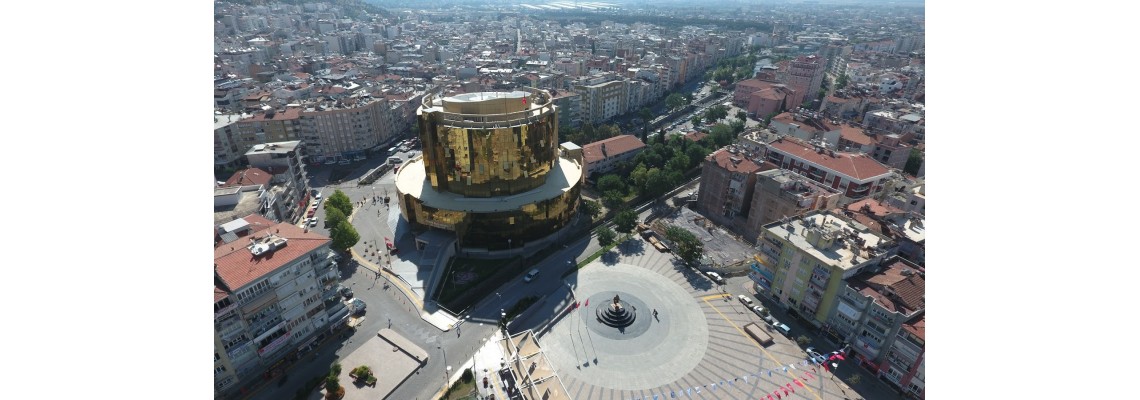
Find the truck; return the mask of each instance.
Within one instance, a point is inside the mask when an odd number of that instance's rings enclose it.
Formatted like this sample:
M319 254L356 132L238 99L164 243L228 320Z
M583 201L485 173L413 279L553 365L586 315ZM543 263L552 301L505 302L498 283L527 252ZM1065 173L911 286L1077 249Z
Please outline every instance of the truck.
M774 343L773 337L758 325L754 321L744 326L745 332L762 346L768 346Z

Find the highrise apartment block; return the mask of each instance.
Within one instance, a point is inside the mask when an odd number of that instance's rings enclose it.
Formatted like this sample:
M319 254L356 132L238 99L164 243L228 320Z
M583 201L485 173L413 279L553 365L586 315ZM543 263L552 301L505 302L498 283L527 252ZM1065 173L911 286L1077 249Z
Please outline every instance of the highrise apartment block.
M214 271L214 291L215 395L232 392L244 382L249 382L276 368L282 360L305 349L343 323L349 312L334 289L339 277L330 247L330 239L287 223L274 223L255 214L218 226L215 238Z

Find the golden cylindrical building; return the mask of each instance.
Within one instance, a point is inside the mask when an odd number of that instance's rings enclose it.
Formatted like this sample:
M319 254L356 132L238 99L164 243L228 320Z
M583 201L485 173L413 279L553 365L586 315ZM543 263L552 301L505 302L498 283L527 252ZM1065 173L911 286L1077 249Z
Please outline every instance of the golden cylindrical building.
M423 153L402 166L395 177L401 213L416 232L433 227L455 232L461 246L494 250L520 246L554 233L569 223L577 209L582 181L583 166L580 152L564 151L558 145L557 112L547 91L525 89L508 92L481 92L442 96L438 92L425 96L417 112Z

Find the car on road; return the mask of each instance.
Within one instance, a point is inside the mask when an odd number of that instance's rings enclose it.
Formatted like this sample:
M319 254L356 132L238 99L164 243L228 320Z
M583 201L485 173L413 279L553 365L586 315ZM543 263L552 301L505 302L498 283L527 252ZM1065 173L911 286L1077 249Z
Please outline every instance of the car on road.
M318 223L318 218L316 217L312 217L314 218L310 218L310 221L308 225L310 227L316 227Z
M528 283L534 280L540 271L537 269L533 269L530 271L525 275L523 280Z
M754 304L752 300L748 297L745 295L739 295L738 298L740 302L747 306L751 306Z
M784 335L788 337L791 337L790 327L783 323L776 323L778 324L773 325L776 329L778 331Z
M718 284L724 284L725 280L718 273L714 271L707 271L705 274L707 275L709 279Z
M757 316L764 317L764 313L765 311L763 307L758 305L757 306L753 306L750 308Z
M357 298L352 300L349 304L350 311L355 314L359 314L364 312L366 308L366 304L362 299Z

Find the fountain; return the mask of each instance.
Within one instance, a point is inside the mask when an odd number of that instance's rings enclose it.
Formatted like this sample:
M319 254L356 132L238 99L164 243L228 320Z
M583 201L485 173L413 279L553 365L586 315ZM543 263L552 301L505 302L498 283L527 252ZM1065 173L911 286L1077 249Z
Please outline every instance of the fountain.
M608 326L616 328L623 328L633 324L636 318L636 308L631 308L628 303L621 301L619 296L615 294L612 303L600 305L596 310L596 314L599 321Z

